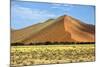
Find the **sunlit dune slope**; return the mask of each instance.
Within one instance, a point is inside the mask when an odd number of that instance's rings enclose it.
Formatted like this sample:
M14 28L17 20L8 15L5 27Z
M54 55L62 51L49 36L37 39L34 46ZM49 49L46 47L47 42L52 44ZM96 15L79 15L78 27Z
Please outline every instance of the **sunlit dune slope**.
M94 42L95 34L95 26L90 24L87 24L76 19L70 16L62 15L64 16L61 16L55 19L50 19L42 23L36 24L22 29L18 30L11 31L11 42L13 43L18 42L27 43L36 42L34 43L39 42L48 42L46 41L55 42Z

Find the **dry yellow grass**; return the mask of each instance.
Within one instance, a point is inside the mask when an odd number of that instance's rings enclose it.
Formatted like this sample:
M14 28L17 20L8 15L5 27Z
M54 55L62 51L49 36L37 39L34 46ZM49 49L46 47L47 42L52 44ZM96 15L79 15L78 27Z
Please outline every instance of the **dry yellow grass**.
M43 64L47 64L60 63L64 63L79 62L84 62L88 61L86 62L94 61L95 59L95 49L94 45L43 45L39 46L12 46L11 49L11 66L17 66L30 65Z

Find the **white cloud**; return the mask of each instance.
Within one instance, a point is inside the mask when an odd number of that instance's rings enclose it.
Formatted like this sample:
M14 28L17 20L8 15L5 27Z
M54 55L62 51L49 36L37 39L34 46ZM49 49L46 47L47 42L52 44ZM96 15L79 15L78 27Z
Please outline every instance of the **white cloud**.
M30 17L31 19L33 12L32 14L32 10L28 8L22 7L19 6L19 5L16 5L12 6L12 15L15 16L19 16L21 18L26 18Z
M19 29L29 26L33 24L36 24L42 21L44 21L48 19L56 17L56 15L47 10L41 10L37 8L37 9L30 8L26 7L21 7L23 6L13 4L11 8L11 22L12 28Z
M60 7L58 6L70 6L68 4L56 3L55 4L53 3L52 5Z
M54 4L51 4L54 6L50 8L61 10L66 12L72 9L73 6L74 8L74 6L70 4L71 5L67 4L62 4L58 3Z
M12 10L12 18L15 17L13 18L18 17L22 18L20 19L32 20L36 20L40 19L38 20L42 19L55 17L56 15L46 10L34 9L26 7L24 7L17 5L13 5L12 8L11 12Z
M61 10L64 11L67 11L71 9L68 7L66 7L62 6L64 7L60 6L54 6L50 8Z

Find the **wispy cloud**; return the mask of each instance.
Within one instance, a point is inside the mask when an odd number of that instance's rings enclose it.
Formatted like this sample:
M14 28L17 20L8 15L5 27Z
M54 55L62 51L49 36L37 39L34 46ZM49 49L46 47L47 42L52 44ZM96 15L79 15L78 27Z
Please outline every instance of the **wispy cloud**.
M63 4L51 4L54 6L50 8L62 10L64 11L68 11L72 9L71 8L73 7L73 5Z
M13 6L12 7L12 11L11 9L12 13L12 16L18 17L26 19L29 19L29 16L31 20L33 13L31 9L19 6L20 5L15 5Z
M57 16L55 14L48 12L50 11L36 9L29 8L20 6L21 5L15 5L13 6L12 7L12 17L14 17L15 15L16 18L19 17L22 19L28 20L32 20L30 19L34 20L38 20L42 19L50 17L48 18L52 17L50 18Z
M67 4L55 3L55 4L53 3L52 5L60 7L58 6L70 6Z
M37 9L34 8L33 10L33 8L25 7L18 5L13 5L11 8L11 18L12 28L20 29L21 28L29 26L33 24L35 24L42 21L47 20L47 19L56 17L56 15L50 12L51 11Z

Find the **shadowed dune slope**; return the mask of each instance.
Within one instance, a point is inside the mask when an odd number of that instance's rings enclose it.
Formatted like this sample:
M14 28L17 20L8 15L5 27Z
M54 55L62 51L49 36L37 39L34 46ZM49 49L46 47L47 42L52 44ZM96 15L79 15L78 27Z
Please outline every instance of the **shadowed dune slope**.
M50 19L42 23L36 24L22 29L18 30L11 31L11 40L12 38L11 42L13 43L18 42L27 43L36 42L34 43L39 42L48 42L46 41L55 42L94 42L95 40L94 41L95 37L95 26L93 25L84 23L76 19L69 16L64 15L64 16L59 17L56 19Z

